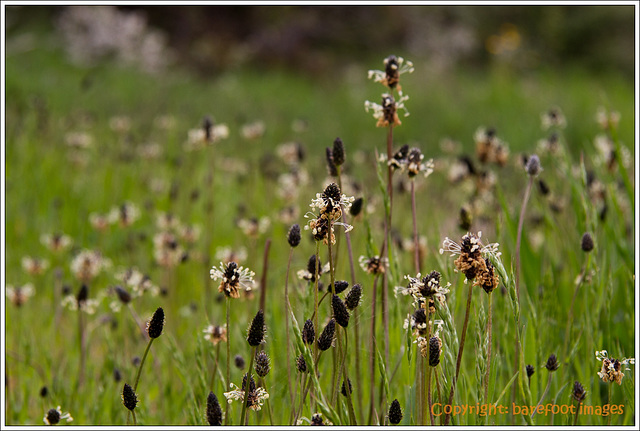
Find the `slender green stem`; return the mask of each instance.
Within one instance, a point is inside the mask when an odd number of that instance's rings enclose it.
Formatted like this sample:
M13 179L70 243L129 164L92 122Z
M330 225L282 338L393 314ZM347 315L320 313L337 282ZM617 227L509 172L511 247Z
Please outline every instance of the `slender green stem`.
M344 354L342 360L342 365L344 377L344 381L348 383L344 384L346 388L347 398L348 413L350 421L350 425L353 426L357 425L357 420L355 414L352 398L351 391L348 384L349 380L348 373L348 368L346 364L346 360L348 353L348 337L347 328L344 328L345 337L345 341Z
M431 384L431 379L433 368L429 366L428 361L424 361L427 367L427 382L426 386L427 398L427 405L428 413L430 420L431 426L435 426L435 421L434 416L432 410Z
M385 271L383 275L382 304L382 315L384 331L384 343L385 365L388 369L389 363L389 320L388 297L388 283L389 271ZM389 258L391 254L391 230L392 220L393 198L393 184L392 180L393 172L392 166L388 164L388 186L387 190L389 199L389 205L385 227L386 256L390 264L391 261ZM391 160L393 149L393 124L389 124L387 136L387 160ZM392 268L389 265L389 270Z
M137 426L137 424L136 415L134 410L131 410L131 412L133 420L133 425L136 426Z
M306 384L303 378L303 394L300 401L300 406L296 415L294 419L294 426L302 413L304 402L311 386L313 382L312 376L309 370ZM314 366L313 368L314 372L317 372L319 360L323 352L319 351L318 355L314 355Z
M210 249L213 236L214 225L213 221L214 205L214 194L215 154L212 146L207 147L209 159L208 162L209 169L205 181L207 192L206 191L207 198L205 202L205 219L206 221L204 242L203 259L205 267L205 271L203 271L205 286L209 285L209 271L211 263ZM213 293L212 289L205 289L206 304L213 304ZM204 307L207 315L210 311L208 307ZM211 316L208 316L211 322Z
M293 421L295 417L296 412L295 403L295 399L291 404L291 410L289 418L289 425L293 426L294 425ZM298 373L297 377L296 378L296 393L301 393L303 388L301 386L301 381L304 375L303 373Z
M630 203L632 208L635 208L635 194L631 183L622 159L621 148L621 144L618 138L616 129L613 125L609 125L609 130L611 137L615 145L615 156L618 163L623 181L628 197Z
M150 338L145 350L141 361L137 372L133 388L134 392L136 392L140 377L142 368L144 365L147 356L151 346L154 340L154 338Z
M290 362L291 352L289 326L290 326L289 319L289 315L291 311L291 305L289 299L288 291L289 277L291 262L293 254L293 247L290 247L290 250L285 279L285 319L286 341L287 351L286 364L288 381L289 397L290 395L291 405L295 404L294 403L294 397L292 385L291 372L291 367Z
M423 391L424 391L423 378L424 369L423 364L424 359L421 354L419 350L416 353L417 358L416 363L416 380L415 384L416 388L415 406L416 418L416 425L424 425L423 416Z
M372 299L372 313L370 335L370 349L369 347L370 357L370 398L369 413L367 423L368 425L372 425L372 421L374 412L375 404L374 398L375 394L375 384L373 384L375 378L376 354L374 354L376 347L375 327L376 323L377 282L379 277L376 275L373 280Z
M77 388L79 388L83 385L85 372L86 360L85 339L84 322L83 315L82 304L78 304L78 339L80 354L80 364L77 384Z
M438 402L441 403L442 403L442 399L441 395L439 379L437 371L437 367L435 371L434 370L436 384L436 388L438 397ZM440 416L440 425L442 425L442 416Z
M304 400L305 400L310 387L312 381L311 376L307 376L306 383L305 383L303 378L302 385L302 390L303 388L302 394L303 394L300 400L300 404L297 412L294 418L294 421L292 425L295 425L302 412L304 405Z
M268 259L271 241L272 240L268 238L265 243L265 246L263 256L263 272L261 277L260 288L261 292L260 293L260 309L265 311L266 307L267 280L268 264Z
M220 349L220 344L219 342L216 346L216 351L215 355L214 366L210 382L210 386L209 386L211 391L214 391L215 376L216 376L218 368L219 355Z
M266 407L268 412L270 424L272 426L274 426L274 423L272 414L272 410L270 406L270 402L268 397L265 402L266 402ZM265 389L265 392L267 390L265 382L263 378L261 378L260 381L261 386Z
M553 372L549 372L549 374L547 384L545 390L542 395L532 414L529 416L532 418L534 417L537 411L538 406L540 406L543 402L550 388Z
M421 401L422 411L422 420L424 425L426 425L428 414L432 424L433 426L433 419L431 411L431 385L430 381L431 375L431 368L429 365L429 352L426 358L422 357L421 352L417 351L422 361L419 365L423 368L422 375L422 397ZM428 347L431 337L432 321L433 315L429 310L428 303L427 304L427 331L426 338ZM425 392L427 397L428 407L425 403ZM427 370L428 376L424 373L425 368ZM425 406L427 406L428 410L424 411Z
M612 390L613 382L609 382L608 387L608 403L609 407L611 407L612 395ZM611 426L612 419L612 415L610 414L609 413L607 420L607 425L610 426Z
M522 234L525 215L526 211L526 207L528 202L532 187L534 178L533 176L529 176L529 180L526 187L522 205L519 218L517 233L515 256L515 278L516 294L519 300L520 274L520 254Z
M529 198L534 178L533 176L529 176L529 180L525 189L525 192L519 218L516 243L515 256L515 283L516 297L519 303L520 273L520 257L522 233L526 208ZM519 370L518 363L520 353L519 349L520 347L518 342L516 342L514 348L515 352L514 359L514 369ZM517 390L515 384L512 391L512 403L516 402L515 401L516 394Z
M360 360L359 337L359 315L355 312L353 316L355 329L355 359L356 369L355 384L357 393L362 395L362 391L360 375ZM348 254L351 279L351 286L356 284L355 268L352 249L350 233L345 231L345 236ZM349 224L348 214L345 212L342 206L342 217L345 223ZM338 183L341 191L342 190L341 171L340 167L338 167ZM363 409L362 406L362 396L358 396L359 412L361 413Z
M589 269L591 257L591 253L587 253L587 260L585 265L580 275L574 291L568 315L567 325L565 330L565 334L563 352L563 358L567 358L567 348L570 343L569 342L570 330L572 326L573 322L573 317L575 301L579 290L584 281L584 279L587 275Z
M577 403L575 416L574 417L573 426L576 426L577 424L579 414L581 403L581 401L578 401Z
M362 383L360 376L361 367L360 348L359 350L360 341L359 313L353 313L355 337L355 365L356 373L355 378L358 404L359 412L361 415L363 411ZM352 286L356 284L355 273L355 269L351 243L349 231L345 234L350 266L351 276L351 284ZM347 223L346 218L344 223Z
M329 220L328 233L328 239L327 244L330 270L331 290L331 294L335 296L335 280L332 247L331 234L333 225L331 220ZM333 392L331 400L333 405L336 405L337 396L339 389L341 369L336 370L337 366L336 359L336 351L332 350L334 363L333 370ZM338 356L340 353L341 348L340 337L340 333L339 329L336 333L338 348Z
M491 364L492 342L492 292L489 292L488 297L488 315L487 328L486 330L488 338L487 357L487 364L486 371L484 379L484 399L485 403L489 401L488 394L488 387L490 374Z
M134 307L132 302L128 302L127 306L133 318L141 333L142 337L148 340L149 338L148 334L145 329L143 324L139 317L135 311Z
M331 292L332 291L328 291L323 294L323 296L319 299L318 304L318 306L321 305L321 304L324 300ZM311 317L312 321L315 317L315 310Z
M319 251L320 243L316 240L316 254L315 252L316 260L316 265L314 277L315 281L314 286L314 310L313 321L315 330L319 335L318 318L318 289L320 266L319 255ZM314 349L314 357L318 358L319 354L319 350L316 342L313 343Z
M230 389L230 336L231 332L230 321L230 298L228 295L226 298L226 325L227 331L226 354L226 383L225 381L226 390ZM228 425L229 417L228 411L229 409L229 404L225 402L225 425Z
M420 272L420 264L419 241L417 222L416 200L415 195L415 182L412 178L411 183L411 194L412 210L413 228L414 250L414 260L415 270L416 274Z
M469 319L470 310L472 295L473 284L469 283L468 295L465 316L461 338L459 348L458 354L456 362L456 370L454 379L453 379L449 396L448 404L451 405L452 403L455 390L459 375L460 368L462 356L466 335ZM451 414L447 414L445 417L445 425L448 425L449 421L451 417Z
M246 382L244 390L244 398L242 406L240 425L247 425L248 420L247 409L247 403L249 395L250 389L250 382L252 375L253 365L256 352L256 346L252 346L251 350L251 354L249 367L246 376Z

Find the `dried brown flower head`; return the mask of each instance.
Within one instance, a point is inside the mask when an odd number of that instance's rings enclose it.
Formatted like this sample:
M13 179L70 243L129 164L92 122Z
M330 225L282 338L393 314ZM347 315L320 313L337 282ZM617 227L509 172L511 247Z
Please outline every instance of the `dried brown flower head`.
M205 334L204 338L211 342L213 345L217 345L220 342L227 342L227 332L226 325L220 326L209 325L208 327L203 330Z
M210 275L213 280L221 279L218 291L231 298L240 298L240 288L249 291L253 288L253 280L254 272L248 269L238 265L234 262L229 262L227 265L221 262L219 268L213 267L210 271Z

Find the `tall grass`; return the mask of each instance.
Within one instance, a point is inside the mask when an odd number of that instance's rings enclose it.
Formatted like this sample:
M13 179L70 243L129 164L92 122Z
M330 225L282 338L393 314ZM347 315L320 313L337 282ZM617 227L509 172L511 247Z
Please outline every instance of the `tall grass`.
M201 83L180 70L153 78L107 64L88 69L68 65L53 42L42 41L35 50L6 53L6 283L15 286L32 283L36 294L18 308L8 294L6 312L6 424L42 424L42 415L59 404L74 417L74 424L125 425L128 416L120 404L123 383L134 381L139 364L134 358L146 348L138 324L125 310L113 311L114 287L125 283L116 277L120 268L138 267L164 295L147 292L133 299L136 312L146 316L161 305L167 312L167 348L150 350L137 392L136 420L139 425L206 425L209 392L226 405L226 422L236 426L244 415L249 424L290 424L293 416L305 424L321 419L338 424L386 424L390 400L397 399L404 410L400 425L431 424L431 414L416 411L415 400L444 404L453 392L452 405L505 405L515 387L515 404L532 406L538 400L570 405L574 381L581 382L587 394L581 406L624 405L619 415L580 415L580 425L634 425L635 369L630 366L620 384L601 382L595 350L605 350L618 359L635 356L633 166L619 169L626 149L634 157L632 86L615 75L587 76L570 68L561 76L542 70L520 78L497 70L482 73L462 72L453 76L428 76L417 64L415 73L402 77L410 114L390 137L394 149L415 140L436 168L428 180L405 183L399 174L379 179L374 153L387 153L387 140L361 105L379 93L366 78L366 70L378 66L380 59L353 68L361 73L327 81L273 71L238 70ZM234 367L232 358L241 354L252 365L254 349L241 342L255 312L260 292L242 294L231 307L203 272L205 255L214 256L220 246L251 247L243 266L261 269L260 246L270 242L264 314L272 368L265 381L270 409L242 413L243 401L227 404L224 393L254 370ZM354 257L376 255L375 243L383 243L391 257L386 292L382 278L351 267L346 246L319 246L305 230L295 250L286 242L291 224L305 225L310 200L335 178L327 178L323 150L340 135L348 155L340 170L341 191L349 196L364 197L363 215L346 219L353 227L347 243ZM402 328L412 297L392 294L417 269L439 271L450 288L445 304L436 303L432 319L443 320L441 363L417 380L419 345L411 327ZM501 257L489 256L501 280L487 302L483 292L455 270L453 259L438 253L446 236L458 242L466 232L459 227L460 207L472 207L471 231L500 244ZM80 286L68 264L83 248L97 249L113 263L92 280L90 299L100 299L94 314L82 314L86 356L84 385L76 387L74 377L83 357L76 342L78 315L63 307L55 326L51 322L66 285L75 293ZM361 305L349 312L358 329L337 327L336 369L328 352L321 354L302 342L299 323L312 318L318 335L333 313L329 300L319 301L336 280L350 280L363 286ZM170 211L185 225L214 226L191 245L176 233L184 254L170 276L153 258L157 211ZM496 414L483 417L477 413L451 416L453 425L566 425L577 421L573 414ZM40 242L41 233L63 232L73 238L75 247L56 258L62 277L49 270L40 276L21 269L22 256L54 257ZM206 114L230 127L229 138L216 143L215 157L183 149L190 129L197 129ZM474 131L481 126L494 126L511 151L506 166L479 163L475 154ZM560 105L567 119L558 154L538 152L537 141L546 137L539 115L553 105ZM104 213L126 201L136 203L141 217L130 226L109 225L103 233L90 227L89 213ZM528 185L521 155L539 154L547 195L534 180L520 229L521 192ZM464 153L479 171L491 172L496 181L485 193L478 187L488 176L471 175L455 184L448 179L452 165ZM317 285L293 277L315 252L331 269L317 277ZM210 324L221 325L228 312L229 352L208 343L201 332ZM241 218L265 215L272 221L268 230L249 240L235 222ZM594 140L598 133L608 133L614 144L616 165L600 164ZM617 128L601 131L593 116L602 104L622 114ZM277 156L278 145L299 140L306 152L294 167ZM292 199L279 194L278 174L306 172ZM258 139L241 136L241 125L262 119L267 131ZM90 134L93 144L84 150L65 145L70 132ZM561 352L560 367L551 380L543 369L549 355ZM385 321L372 301L387 293L388 341L385 337ZM584 232L590 232L595 244L587 264L580 245ZM374 361L373 375L356 369L351 359L357 351L362 364ZM123 132L109 125L114 116L127 116L131 127ZM338 391L345 377L352 379L356 391L343 398ZM296 359L302 354L308 370L297 387ZM423 259L416 259L416 233L427 238ZM299 211L294 220L284 220L279 210L292 204ZM159 144L160 155L146 158L142 155L150 142ZM516 291L516 248L520 250L519 296ZM450 150L437 144L446 137L459 143ZM211 388L211 362L222 364ZM36 388L49 387L45 409ZM532 364L536 369L528 385L524 364ZM384 207L393 189L393 216ZM435 424L443 424L446 416L434 411ZM215 173L209 187L206 174Z

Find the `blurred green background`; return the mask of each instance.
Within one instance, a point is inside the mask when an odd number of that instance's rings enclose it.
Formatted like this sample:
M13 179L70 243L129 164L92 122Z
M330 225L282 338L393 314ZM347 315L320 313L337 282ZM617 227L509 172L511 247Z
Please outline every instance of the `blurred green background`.
M129 17L129 23L110 27L114 34L96 35L108 19L108 13L86 13L83 7L23 6L7 8L7 41L34 25L43 30L57 29L67 38L81 37L92 52L84 55L94 60L105 59L116 52L109 52L107 38L118 39L117 31L136 26L158 30L159 44L172 52L161 52L162 57L170 56L171 63L196 70L204 76L243 65L265 67L285 66L321 76L334 75L353 62L365 61L390 51L403 53L417 62L425 62L437 69L457 66L483 68L496 61L503 61L522 71L545 67L581 66L594 71L615 70L632 80L634 72L634 6L499 6L152 6L112 6ZM72 57L80 57L77 42L68 48Z

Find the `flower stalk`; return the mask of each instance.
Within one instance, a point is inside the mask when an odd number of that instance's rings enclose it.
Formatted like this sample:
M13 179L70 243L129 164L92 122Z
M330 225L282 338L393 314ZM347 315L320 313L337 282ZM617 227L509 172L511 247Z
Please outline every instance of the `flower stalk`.
M247 407L247 402L249 397L250 387L250 381L251 381L253 365L256 352L256 346L251 347L251 355L249 367L246 376L246 383L244 393L244 398L242 406L240 425L246 426L248 422Z

